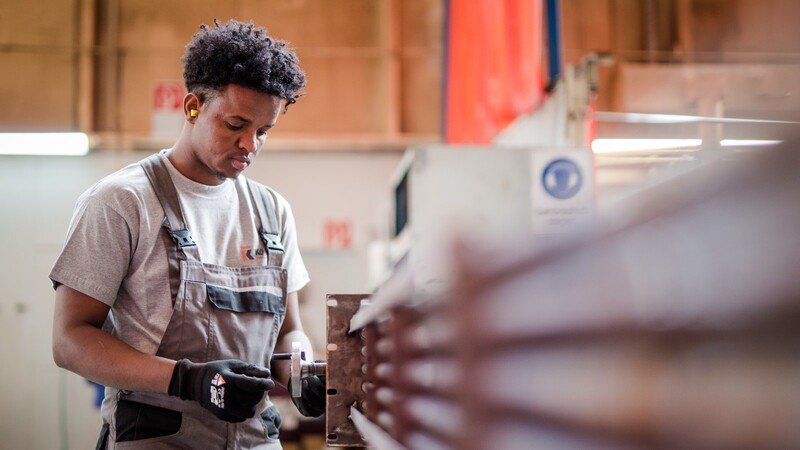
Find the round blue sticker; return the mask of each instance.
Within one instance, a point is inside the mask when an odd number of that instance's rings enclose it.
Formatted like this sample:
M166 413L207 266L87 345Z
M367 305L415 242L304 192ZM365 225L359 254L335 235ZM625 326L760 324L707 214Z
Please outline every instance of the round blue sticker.
M542 176L542 184L547 193L558 199L568 199L574 196L580 191L582 184L582 176L579 167L572 161L568 159L557 159L548 164L544 170Z

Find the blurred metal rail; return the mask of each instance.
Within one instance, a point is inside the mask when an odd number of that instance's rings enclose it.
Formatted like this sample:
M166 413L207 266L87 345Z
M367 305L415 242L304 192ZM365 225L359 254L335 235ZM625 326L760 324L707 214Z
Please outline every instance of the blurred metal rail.
M407 272L401 271L351 317L348 336L359 337L362 357L348 363L359 366L364 402L353 405L352 419L373 448L439 449L620 448L800 448L800 362L800 276L800 145L792 140L779 149L722 160L644 192L598 220L597 228L535 253L525 250L525 238L489 257L463 245L455 257L460 275L456 287L442 296L423 298L415 295ZM375 426L386 434L371 442Z

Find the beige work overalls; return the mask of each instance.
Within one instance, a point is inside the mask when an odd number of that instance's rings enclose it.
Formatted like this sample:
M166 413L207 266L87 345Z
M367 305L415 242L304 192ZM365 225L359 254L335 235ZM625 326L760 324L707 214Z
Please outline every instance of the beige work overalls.
M156 355L176 360L186 358L194 362L204 362L223 359L238 359L263 367L269 367L271 356L285 315L287 271L282 268L283 249L280 243L278 221L272 204L265 196L265 190L248 181L248 190L258 215L256 225L266 249L265 265L253 267L227 267L201 263L197 247L185 225L176 191L163 161L157 154L141 162L165 212L165 235L169 245L170 280L174 302L172 316ZM124 391L116 391L112 422L106 425L108 437L103 440L109 449L161 449L184 448L211 449L282 449L276 435L280 419L267 395L258 406L256 416L241 423L229 423L218 419L194 401L185 401L164 394ZM202 241L200 245L214 245Z

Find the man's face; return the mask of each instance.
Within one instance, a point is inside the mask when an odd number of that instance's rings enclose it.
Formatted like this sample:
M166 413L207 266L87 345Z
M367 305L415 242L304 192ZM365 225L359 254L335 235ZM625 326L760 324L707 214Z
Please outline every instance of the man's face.
M206 100L199 108L199 113L192 126L190 141L193 159L188 177L203 184L213 185L220 184L226 178L236 178L246 167L251 164L267 137L267 133L275 124L281 109L282 101L279 97L232 84L213 97Z

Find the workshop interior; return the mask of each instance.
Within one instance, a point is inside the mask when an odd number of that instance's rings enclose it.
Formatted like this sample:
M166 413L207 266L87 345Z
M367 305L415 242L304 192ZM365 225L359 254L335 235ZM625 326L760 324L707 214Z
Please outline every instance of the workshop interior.
M76 198L104 176L172 145L184 124L181 54L200 25L233 18L262 26L294 48L308 80L303 96L286 110L245 175L276 190L292 204L300 251L312 281L299 292L300 315L317 360L306 360L298 346L274 357L291 361L292 391L278 386L269 395L281 414L280 441L285 450L356 448L423 450L632 449L800 449L800 82L800 2L789 0L243 0L234 1L0 0L0 246L6 259L0 264L0 352L4 379L0 405L0 449L93 449L100 430L102 387L55 365L51 351L54 293L48 275L63 246ZM308 376L324 379L327 404L322 418L302 417L291 403Z

